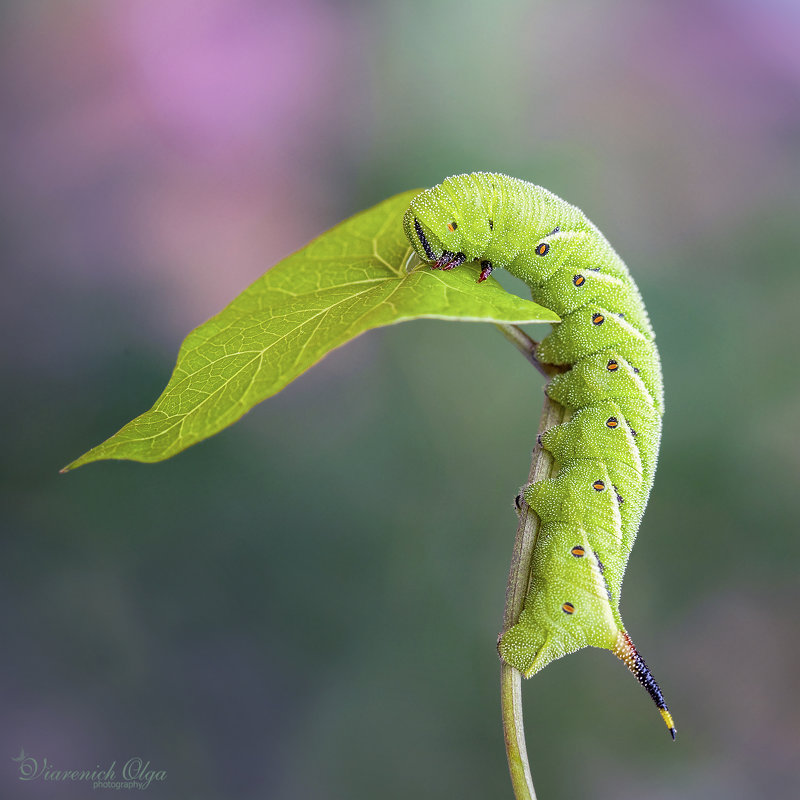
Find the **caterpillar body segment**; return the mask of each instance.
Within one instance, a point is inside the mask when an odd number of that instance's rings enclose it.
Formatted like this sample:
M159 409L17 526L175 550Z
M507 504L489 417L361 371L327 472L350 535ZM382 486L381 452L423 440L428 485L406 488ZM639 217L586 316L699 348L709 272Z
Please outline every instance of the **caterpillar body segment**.
M529 589L519 621L501 634L498 646L501 659L529 677L557 658L589 645L610 650L622 660L652 697L674 739L675 727L659 688L624 628L619 609L624 571L653 483L660 438L663 392L660 364L652 327L639 292L623 261L583 212L540 186L496 173L473 173L451 177L414 198L404 217L404 231L418 255L433 268L452 269L467 261L480 261L482 281L495 268L504 268L529 285L534 301L555 311L562 319L540 345L536 355L541 362L566 367L546 386L549 397L568 411L568 421L543 433L539 444L554 456L555 475L526 487L524 497L541 522L533 552Z

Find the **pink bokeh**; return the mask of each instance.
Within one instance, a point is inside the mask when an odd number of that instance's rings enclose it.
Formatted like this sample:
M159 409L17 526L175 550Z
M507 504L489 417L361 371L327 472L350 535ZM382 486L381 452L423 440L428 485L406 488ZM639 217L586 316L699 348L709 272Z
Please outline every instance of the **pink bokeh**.
M179 1L163 4L89 2L58 9L18 11L4 47L2 92L11 111L1 124L5 146L11 213L32 231L19 239L21 259L41 263L40 280L49 280L48 267L99 289L130 280L151 282L166 305L176 310L162 321L170 341L211 314L286 253L303 244L324 225L333 197L325 182L332 153L358 145L342 116L343 88L349 88L356 116L366 95L352 81L357 51L346 14L318 0L300 0L291 4L245 0Z

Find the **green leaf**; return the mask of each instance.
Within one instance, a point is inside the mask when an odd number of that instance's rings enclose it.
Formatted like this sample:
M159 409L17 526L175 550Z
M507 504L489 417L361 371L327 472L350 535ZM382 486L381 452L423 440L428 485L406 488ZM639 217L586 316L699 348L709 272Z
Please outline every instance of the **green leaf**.
M406 269L413 252L402 230L402 215L416 191L409 191L395 196L339 224L269 270L221 312L191 332L183 342L172 377L153 407L124 426L119 432L65 467L64 471L100 459L130 459L146 462L161 461L216 433L237 420L252 407L280 390L331 351L369 329L418 318L514 323L553 322L559 318L549 310L507 292L493 279L477 284L478 266L472 263L448 272L431 270L417 263L410 273Z

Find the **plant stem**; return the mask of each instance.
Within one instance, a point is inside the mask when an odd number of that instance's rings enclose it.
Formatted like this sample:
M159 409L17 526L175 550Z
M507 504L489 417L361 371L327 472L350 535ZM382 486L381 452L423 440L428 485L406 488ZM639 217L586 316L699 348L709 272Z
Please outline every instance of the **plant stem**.
M517 800L536 800L525 744L521 686L521 673L503 662L501 666L501 708L508 763L512 784ZM539 518L522 498L520 505L519 522L508 580L503 623L503 632L514 625L519 617L528 591L532 556L540 525ZM496 325L538 370L549 377L559 370L539 363L536 357L537 343L514 325ZM553 459L542 447L537 443L533 450L531 466L528 479L529 484L549 477L553 467ZM566 420L568 413L564 408L546 396L538 430L538 434Z
M558 367L541 363L537 357L537 352L539 343L530 338L522 329L515 325L500 323L495 323L495 325L505 337L509 340L542 375L549 377L561 371Z

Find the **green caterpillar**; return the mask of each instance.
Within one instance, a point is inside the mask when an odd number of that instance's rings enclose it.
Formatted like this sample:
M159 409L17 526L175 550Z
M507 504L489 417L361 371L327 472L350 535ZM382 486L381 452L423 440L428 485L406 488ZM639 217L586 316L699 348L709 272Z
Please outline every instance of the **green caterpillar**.
M546 394L565 409L568 421L543 432L538 443L552 454L557 474L527 487L523 496L542 521L533 552L530 586L518 623L501 634L498 647L501 658L528 678L554 660L588 645L609 649L624 662L655 702L674 740L677 731L660 689L627 633L618 610L625 567L652 487L660 438L663 395L660 362L647 312L625 265L601 233L580 210L541 187L502 174L474 173L450 177L414 198L404 217L404 230L419 257L434 269L450 270L467 261L481 261L480 283L497 267L503 267L529 285L534 300L563 318L537 348L538 361L563 368L547 385Z

